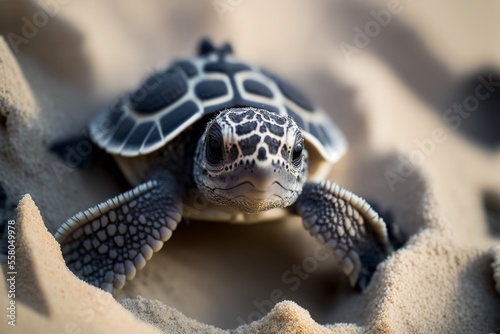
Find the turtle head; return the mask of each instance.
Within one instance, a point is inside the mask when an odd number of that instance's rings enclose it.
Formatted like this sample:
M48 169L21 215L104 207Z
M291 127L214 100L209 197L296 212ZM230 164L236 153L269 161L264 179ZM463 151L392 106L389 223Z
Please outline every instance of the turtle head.
M233 108L221 112L209 122L198 144L194 168L194 176L197 186L207 199L214 203L228 206L246 213L255 213L278 207L287 207L294 203L300 193L307 178L308 166L307 152L304 147L304 139L302 131L290 117L276 114L263 109L247 108Z

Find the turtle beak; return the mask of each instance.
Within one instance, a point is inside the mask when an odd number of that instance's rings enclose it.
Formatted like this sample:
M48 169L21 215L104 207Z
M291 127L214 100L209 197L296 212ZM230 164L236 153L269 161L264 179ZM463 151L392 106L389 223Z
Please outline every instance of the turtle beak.
M295 200L297 193L293 191L284 188L278 181L274 181L265 188L259 188L254 185L252 181L245 181L228 188L218 188L214 189L213 194L220 198L224 198L224 203L246 213L256 213L268 210L277 207L285 207L289 205Z
M275 207L283 207L289 205L292 200L297 194L296 190L286 188L285 185L290 184L286 179L287 175L283 170L271 168L267 166L262 167L257 165L246 166L242 165L235 170L228 181L227 186L214 189L214 194L225 199L225 203L234 202L234 206L239 206L238 209L243 212L250 213L260 212Z

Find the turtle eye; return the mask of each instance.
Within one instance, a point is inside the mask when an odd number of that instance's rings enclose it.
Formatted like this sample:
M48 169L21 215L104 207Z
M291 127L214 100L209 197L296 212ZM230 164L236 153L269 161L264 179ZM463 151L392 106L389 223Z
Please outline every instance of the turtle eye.
M223 159L223 140L222 133L219 126L215 126L210 129L208 136L208 139L206 147L206 157L208 162L213 165L218 165Z
M292 162L295 166L299 167L302 161L302 154L304 147L304 140L302 136L298 136L294 144L293 150L292 153Z

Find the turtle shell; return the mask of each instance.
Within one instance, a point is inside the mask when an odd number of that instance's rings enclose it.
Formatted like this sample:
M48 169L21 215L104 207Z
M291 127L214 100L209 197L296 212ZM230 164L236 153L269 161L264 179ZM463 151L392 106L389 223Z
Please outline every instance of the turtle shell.
M203 42L198 57L177 61L167 70L150 75L135 91L121 98L111 109L100 114L90 123L90 134L97 144L108 152L119 156L130 157L145 155L159 149L192 124L204 117L225 109L237 107L252 107L265 109L278 114L291 116L303 131L306 139L318 152L323 159L332 163L337 161L346 151L345 139L341 132L324 111L313 105L305 95L288 83L270 72L242 62L233 57L231 47L227 44L220 48L215 48L209 43Z

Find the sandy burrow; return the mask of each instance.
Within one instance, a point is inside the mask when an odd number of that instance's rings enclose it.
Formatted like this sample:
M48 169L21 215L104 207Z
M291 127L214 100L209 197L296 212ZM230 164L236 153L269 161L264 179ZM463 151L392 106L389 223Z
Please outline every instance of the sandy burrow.
M305 309L290 301L281 302L265 317L249 325L239 327L231 332L240 333L360 333L364 332L391 333L414 332L466 332L487 330L494 325L500 305L498 296L493 296L494 290L488 279L491 257L477 250L468 250L457 247L445 233L435 230L424 230L412 238L407 246L381 265L367 294L370 301L367 310L370 321L365 327L351 324L320 325L313 320ZM180 312L157 301L147 300L139 296L133 299L125 299L121 305L109 294L82 281L73 275L65 265L59 245L45 226L38 209L30 196L26 195L19 204L16 225L17 238L16 243L16 312L17 320L15 330L21 333L35 333L41 330L55 332L80 330L95 333L140 333L159 333L152 325L167 333L188 333L227 332L186 317ZM0 307L4 310L8 308L6 277L2 272ZM11 329L2 321L0 328Z
M146 300L139 296L133 300L125 300L122 306L109 294L78 279L65 265L59 245L46 228L38 209L30 196L26 195L19 203L16 224L16 268L17 274L15 284L16 327L10 327L3 320L0 326L2 333L18 332L23 333L54 332L123 333L161 333L155 326L167 333L222 333L228 332L196 321L187 317L180 312L157 301ZM248 326L238 328L235 332L240 333L270 332L277 333L307 333L311 332L322 333L358 333L360 328L349 324L324 327L312 320L308 312L293 302L285 301L278 304L266 317ZM0 279L0 308L6 310L10 302L5 296L11 287L10 282L6 285L6 278L12 277L2 271ZM126 310L132 310L134 314Z

